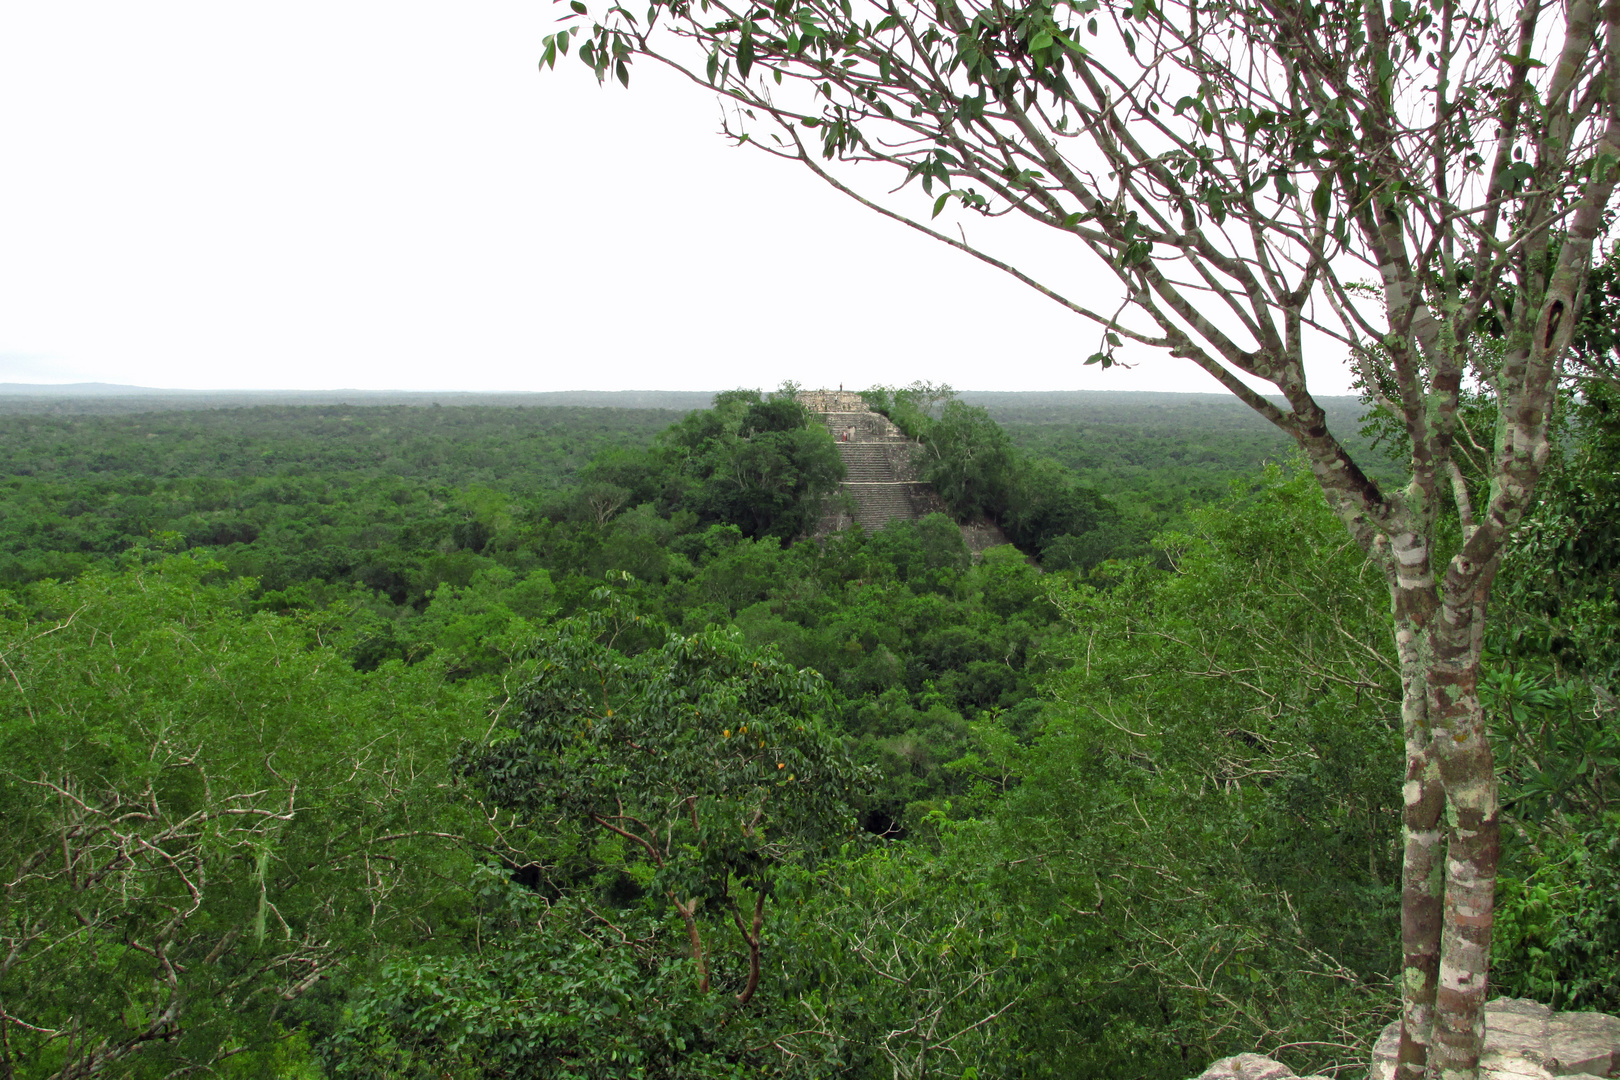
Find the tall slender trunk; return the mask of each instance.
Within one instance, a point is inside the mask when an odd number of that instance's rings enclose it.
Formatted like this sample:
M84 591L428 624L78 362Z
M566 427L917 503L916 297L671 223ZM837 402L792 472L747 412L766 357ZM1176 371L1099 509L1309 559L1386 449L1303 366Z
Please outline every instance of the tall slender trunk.
M1402 692L1402 723L1406 763L1403 791L1403 854L1401 896L1402 988L1401 1037L1395 1072L1396 1080L1424 1080L1430 1056L1440 975L1444 868L1440 824L1446 799L1434 748L1429 672L1433 661L1432 621L1438 606L1427 525L1420 515L1408 529L1378 544L1389 578Z
M1485 1037L1484 1016L1494 915L1494 895L1500 850L1499 804L1493 754L1477 689L1485 602L1492 574L1487 569L1476 590L1447 605L1434 627L1434 653L1428 678L1435 756L1446 792L1447 849L1440 977L1430 1072L1443 1080L1474 1080Z
M1499 844L1498 800L1493 758L1477 689L1486 604L1494 575L1494 561L1482 571L1455 562L1449 569L1445 602L1435 605L1436 591L1425 567L1410 553L1394 591L1406 758L1403 817L1404 840L1401 905L1403 963L1401 1037L1395 1072L1396 1080L1475 1080L1485 1037L1484 1021Z
M1401 667L1403 728L1406 754L1406 776L1403 788L1403 852L1401 902L1402 977L1401 1040L1397 1058L1395 1080L1423 1080L1427 1067L1440 969L1443 875L1439 826L1446 799L1433 749L1429 719L1427 667L1427 631L1409 620L1397 628L1396 638Z

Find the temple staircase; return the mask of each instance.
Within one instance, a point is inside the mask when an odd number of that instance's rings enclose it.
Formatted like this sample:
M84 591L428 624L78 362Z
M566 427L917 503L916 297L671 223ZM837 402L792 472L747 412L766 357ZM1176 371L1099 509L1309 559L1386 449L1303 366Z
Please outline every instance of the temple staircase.
M840 489L850 500L833 500L815 533L822 537L858 523L869 534L896 520L914 521L945 508L929 484L918 479L913 459L920 447L883 416L869 410L857 394L824 392L805 396L805 404L820 414L834 438L848 474Z

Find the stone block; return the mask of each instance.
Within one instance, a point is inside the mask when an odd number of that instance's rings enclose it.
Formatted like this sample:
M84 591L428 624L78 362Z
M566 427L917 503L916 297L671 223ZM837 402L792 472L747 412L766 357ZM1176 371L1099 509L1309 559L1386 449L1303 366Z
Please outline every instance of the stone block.
M1554 1075L1585 1075L1607 1077L1620 1070L1620 1017L1597 1013L1562 1012L1551 1015L1547 1025L1547 1064Z
M1295 1074L1286 1066L1272 1059L1257 1054L1247 1053L1219 1060L1211 1065L1197 1080L1295 1080Z
M1548 1070L1543 1062L1528 1054L1493 1048L1487 1041L1487 1047L1480 1060L1480 1070L1481 1080L1552 1080L1553 1073Z
M1503 1054L1519 1054L1537 1061L1543 1061L1547 1049L1548 1025L1553 1010L1543 1004L1525 999L1498 998L1487 1003L1485 1009L1487 1038L1487 1046Z
M1367 1074L1368 1080L1392 1080L1394 1073L1394 1063L1399 1047L1400 1025L1397 1021L1386 1025L1375 1042L1373 1050L1373 1058Z

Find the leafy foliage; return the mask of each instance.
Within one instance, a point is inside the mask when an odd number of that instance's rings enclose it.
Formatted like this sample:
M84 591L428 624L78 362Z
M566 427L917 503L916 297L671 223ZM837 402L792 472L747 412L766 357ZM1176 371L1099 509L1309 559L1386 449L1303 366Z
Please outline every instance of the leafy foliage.
M1507 793L1510 863L1501 885L1502 932L1493 952L1502 986L1515 993L1575 1008L1620 1009L1613 957L1620 946L1620 906L1615 905L1615 876L1620 866L1620 717L1614 698L1620 661L1615 644L1620 622L1613 537L1620 526L1615 480L1620 448L1616 441L1615 389L1602 381L1587 381L1579 396L1568 400L1563 448L1544 486L1542 499L1504 560L1499 590L1505 609L1489 638L1494 662L1481 690L1498 730L1497 751Z
M325 1048L332 1076L373 1080L461 1075L527 1078L667 1077L672 1080L758 1075L747 1046L755 1031L731 1020L724 999L697 990L688 966L670 958L669 930L654 913L642 910L599 912L587 902L571 899L551 902L486 870L476 880L480 950L439 957L406 956L387 965L357 1001L343 1028Z
M1203 508L1179 504L1148 558L1057 557L1105 526L1148 532L1165 517L1145 502L1047 544L1044 574L1013 546L971 557L948 516L804 544L707 516L704 491L744 442L808 429L783 401L744 391L652 440L609 448L546 490L397 478L329 500L342 475L283 464L242 484L285 486L259 536L176 556L184 540L155 536L65 580L0 591L0 836L12 886L0 906L14 959L0 971L10 1064L19 1077L71 1075L102 1053L105 1071L157 1078L206 1065L224 1076L1096 1076L1181 1080L1227 1052L1270 1050L1303 1071L1357 1062L1387 1013L1396 947L1398 689L1379 589L1304 473L1276 468ZM1494 976L1505 990L1575 1007L1615 1008L1616 741L1612 692L1611 419L1597 389L1573 403L1557 472L1500 571L1509 615L1494 625L1481 691L1494 719L1508 825ZM1061 522L1074 476L1017 449L1021 434L963 406L953 412L966 444L1011 457L1003 521ZM372 513L386 530L394 594L338 572L243 582L232 570L286 558L293 535L339 549ZM941 423L952 404L937 396L917 430Z
M1160 537L1170 569L1119 566L1108 588L1076 583L1059 592L1074 666L1053 675L1046 731L1029 750L1012 749L1008 767L1023 779L1005 798L981 844L1013 856L1008 888L1063 918L1065 944L1046 955L1053 987L1031 997L1047 1010L1033 1025L1098 1033L1065 1045L1054 1074L1183 1076L1192 1064L1230 1053L1277 1049L1302 1073L1359 1056L1388 1008L1399 875L1398 798L1388 779L1400 760L1398 677L1388 650L1364 645L1382 621L1356 592L1380 590L1305 474L1273 472L1252 490L1193 515L1193 532ZM1089 993L1059 993L1063 984L1095 989Z
M1335 514L1383 577L1397 621L1406 783L1399 1078L1479 1074L1501 826L1488 720L1477 691L1492 578L1546 462L1559 375L1579 334L1578 308L1620 180L1620 20L1596 0L1574 0L1559 16L1498 1L1278 5L949 0L873 5L807 0L745 6L653 0L643 20L620 6L575 2L545 46L545 67L577 37L579 58L604 82L646 57L713 88L726 104L725 134L798 166L868 208L1006 273L1089 324L1097 344L1084 363L1115 367L1130 344L1189 361L1298 443ZM1349 454L1310 388L1309 359L1321 341L1352 361L1411 441L1402 489L1386 490ZM1019 265L996 253L995 218L1041 226L1060 266L1078 253L1116 280L1102 295L1064 296L1031 258ZM957 468L940 474L949 499L983 505L999 457L993 445L962 431ZM917 179L936 219L951 203L986 222L978 239L927 224L895 194ZM1467 433L1464 383L1473 378L1498 418L1490 450ZM1488 487L1477 507L1462 473L1469 441L1480 454ZM855 165L877 165L893 186L885 197L863 195ZM1459 543L1446 545L1439 512L1448 486L1456 502ZM1345 276L1350 267L1377 268L1377 285Z
M92 573L69 585L36 585L0 608L0 649L11 690L0 701L0 861L9 870L0 905L0 1012L5 1070L20 1076L164 1076L195 1069L233 1069L278 1059L296 1024L321 1018L319 985L380 942L414 941L420 928L454 917L443 906L443 879L465 871L443 840L475 826L441 798L442 763L455 742L458 713L481 711L481 701L446 683L434 665L357 673L299 620L244 613L248 583L221 581L216 563L182 556L120 574Z
M822 729L821 711L831 704L817 675L753 651L725 632L670 637L660 646L626 657L612 643L641 617L612 611L560 623L536 650L538 676L522 693L521 706L489 745L463 753L460 767L497 807L595 835L590 842L622 840L624 868L638 888L666 898L687 925L700 990L709 990L711 963L695 918L701 906L728 912L747 949L747 977L736 997L745 1004L758 988L764 915L780 866L828 855L838 842L853 839L856 823L850 806L859 777L840 744Z
M949 388L920 384L907 388L876 387L864 393L869 405L888 416L901 430L922 443L920 472L958 522L989 520L1000 525L1015 544L1058 569L1088 569L1107 558L1141 554L1146 536L1139 528L1122 527L1119 509L1057 462L1020 453L1009 433L993 419L987 407L965 405Z

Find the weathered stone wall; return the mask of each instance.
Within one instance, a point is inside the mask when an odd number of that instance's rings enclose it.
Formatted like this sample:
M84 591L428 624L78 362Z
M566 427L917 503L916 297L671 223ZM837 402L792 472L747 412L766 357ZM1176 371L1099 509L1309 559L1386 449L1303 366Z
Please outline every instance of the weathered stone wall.
M867 405L859 393L841 390L835 391L823 389L812 391L801 391L797 396L798 400L810 410L817 413L840 412L867 412Z

